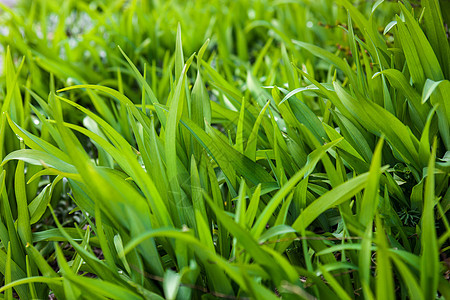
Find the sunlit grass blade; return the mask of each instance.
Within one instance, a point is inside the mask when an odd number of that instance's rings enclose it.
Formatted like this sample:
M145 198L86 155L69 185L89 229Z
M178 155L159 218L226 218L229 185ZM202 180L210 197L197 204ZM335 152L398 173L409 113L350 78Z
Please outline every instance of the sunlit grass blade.
M434 169L437 143L435 139L433 144L427 171L426 176L424 195L423 215L422 220L422 227L423 235L421 241L421 270L420 282L425 298L435 297L438 283L438 278L436 275L439 271L438 253L437 240L436 236L434 215L435 197L435 180Z

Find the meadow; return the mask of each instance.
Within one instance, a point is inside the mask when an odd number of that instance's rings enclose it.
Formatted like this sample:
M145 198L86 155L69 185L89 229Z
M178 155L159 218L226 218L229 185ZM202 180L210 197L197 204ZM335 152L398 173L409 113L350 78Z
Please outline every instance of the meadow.
M450 51L449 41L450 5L448 1L255 0L177 1L112 0L76 1L21 0L12 7L0 4L0 175L0 299L390 299L450 299L450 226L447 218L450 207Z

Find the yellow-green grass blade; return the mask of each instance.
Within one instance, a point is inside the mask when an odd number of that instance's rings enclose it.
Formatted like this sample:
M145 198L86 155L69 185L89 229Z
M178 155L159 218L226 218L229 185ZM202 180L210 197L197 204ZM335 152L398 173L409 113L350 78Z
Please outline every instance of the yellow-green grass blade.
M380 219L378 215L376 217L376 241L377 245L376 258L377 265L376 268L377 272L375 280L376 280L376 294L377 298L386 299L392 300L395 299L395 294L394 290L395 284L392 269L392 264L390 258L390 254L388 251L389 246L381 219Z
M308 161L306 165L300 170L284 185L280 189L272 198L267 204L257 219L252 229L252 234L255 238L259 238L263 231L267 223L279 205L283 200L295 187L300 180L311 173L314 169L316 165L323 156L326 155L326 151L340 142L340 140L336 140L325 145L317 149L311 153L308 157Z
M426 175L424 195L423 214L421 227L423 233L421 241L421 260L420 265L421 269L420 278L420 284L425 298L434 297L438 286L439 262L439 250L437 246L437 241L434 216L435 198L435 176L434 172L435 168L435 161L437 144L435 139L429 161Z
M384 141L383 136L379 141L375 149L369 172L368 183L365 189L363 197L360 206L359 217L359 221L366 229L369 224L371 224L376 213L377 208L379 201L379 183L381 175L378 170L381 168L382 149Z

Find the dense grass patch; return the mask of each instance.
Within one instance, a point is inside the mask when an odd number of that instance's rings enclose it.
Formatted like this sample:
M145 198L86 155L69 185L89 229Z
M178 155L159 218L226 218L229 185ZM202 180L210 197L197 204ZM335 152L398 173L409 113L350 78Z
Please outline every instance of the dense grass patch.
M447 27L450 7L446 1L371 1L327 0L269 1L265 0L215 1L21 1L14 8L0 7L0 48L4 53L0 82L0 266L1 298L40 299L278 299L450 299L449 270L450 228L447 217L450 206L450 50Z

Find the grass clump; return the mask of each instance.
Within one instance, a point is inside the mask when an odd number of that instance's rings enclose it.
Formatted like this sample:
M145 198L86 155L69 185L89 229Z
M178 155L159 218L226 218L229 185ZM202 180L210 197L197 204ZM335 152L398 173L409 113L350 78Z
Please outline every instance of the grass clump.
M12 9L3 6L0 14L1 44L5 53L0 84L0 159L0 265L1 297L27 299L214 299L218 298L287 299L407 299L444 299L450 297L448 257L450 230L447 215L450 205L449 172L450 122L450 49L448 40L446 4L435 0L393 2L309 1L66 1L62 4L41 0L20 2Z

